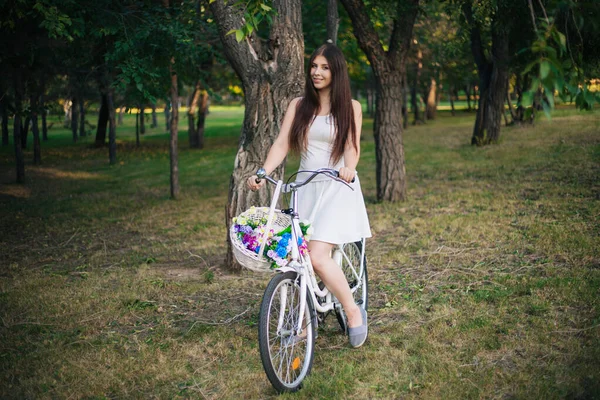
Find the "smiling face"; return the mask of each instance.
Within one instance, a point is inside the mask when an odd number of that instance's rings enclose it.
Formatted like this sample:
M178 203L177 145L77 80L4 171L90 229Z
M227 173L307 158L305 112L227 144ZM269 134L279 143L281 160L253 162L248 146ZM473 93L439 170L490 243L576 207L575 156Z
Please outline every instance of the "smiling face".
M320 90L325 89L330 87L332 80L332 76L330 68L327 60L323 55L319 55L314 58L311 66L310 75L315 89Z

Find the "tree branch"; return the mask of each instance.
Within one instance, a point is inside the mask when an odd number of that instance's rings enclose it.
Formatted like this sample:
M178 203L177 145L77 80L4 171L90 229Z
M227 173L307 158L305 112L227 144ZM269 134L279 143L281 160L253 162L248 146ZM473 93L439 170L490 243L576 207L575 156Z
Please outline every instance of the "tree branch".
M340 0L352 20L352 24L355 32L355 36L360 46L368 58L375 72L381 70L381 64L387 60L387 55L380 43L380 39L372 24L365 6L362 0Z
M251 39L247 38L241 42L237 42L235 35L227 34L231 30L239 29L243 18L241 11L232 5L230 1L217 0L210 3L210 8L215 18L218 28L220 36L224 46L224 51L227 57L240 79L244 82L250 74L248 70L254 70L257 66L257 53L252 47L250 43Z
M412 39L414 25L418 12L419 0L412 0L406 3L398 2L396 19L395 19L389 47L388 57L393 64L398 64L400 60L408 51L410 47Z
M483 48L479 26L474 20L473 15L472 5L470 1L463 2L463 12L465 16L470 27L471 47L474 58L479 70L483 70L486 66L487 62Z

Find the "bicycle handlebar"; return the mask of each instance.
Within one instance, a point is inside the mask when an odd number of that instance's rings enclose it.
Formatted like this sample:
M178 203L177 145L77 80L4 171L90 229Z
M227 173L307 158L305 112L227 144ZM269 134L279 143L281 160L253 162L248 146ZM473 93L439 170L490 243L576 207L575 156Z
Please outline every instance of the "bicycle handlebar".
M339 171L333 169L327 168L321 168L317 170L299 170L298 173L313 173L308 178L301 182L294 182L287 184L283 185L282 190L285 193L303 186L307 184L313 180L317 175L322 174L329 176L332 179L342 183L354 191L354 189L344 180L339 178ZM258 183L263 179L265 179L273 184L279 183L274 179L267 175L265 171L262 168L257 171L256 175L257 175L256 183Z

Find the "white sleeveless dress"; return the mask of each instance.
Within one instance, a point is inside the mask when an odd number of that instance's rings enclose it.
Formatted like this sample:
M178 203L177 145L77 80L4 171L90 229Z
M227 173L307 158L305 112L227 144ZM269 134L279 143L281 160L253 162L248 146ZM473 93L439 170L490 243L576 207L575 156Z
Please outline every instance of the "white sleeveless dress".
M371 237L371 232L358 174L354 182L349 184L355 190L353 191L342 183L335 181L324 175L319 175L312 181L298 190L299 208L300 221L307 220L311 223L314 230L311 240L315 240L335 244L339 244L357 241L363 238ZM335 133L332 117L328 116L316 116L309 129L307 149L301 155L300 170L314 170L326 167L338 170L345 165L343 158L335 165L331 164L330 159ZM301 181L311 174L299 173L297 180Z

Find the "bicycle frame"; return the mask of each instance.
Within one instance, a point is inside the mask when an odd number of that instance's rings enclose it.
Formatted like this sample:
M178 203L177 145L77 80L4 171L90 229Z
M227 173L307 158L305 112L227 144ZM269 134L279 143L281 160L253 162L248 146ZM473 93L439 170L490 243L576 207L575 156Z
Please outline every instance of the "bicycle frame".
M291 250L292 259L288 265L277 269L278 273L284 273L292 270L298 274L300 281L300 309L298 315L298 321L295 322L294 335L300 335L303 330L302 321L304 318L306 310L306 296L309 292L317 312L324 313L333 310L336 306L333 296L326 287L322 289L319 288L313 267L309 256L304 256L300 253L298 245L298 240L302 233L298 213L298 198L297 189L300 187L294 183L284 185L282 181L276 181L269 177L265 177L271 182L279 186L283 185L283 193L291 193L290 208L285 212L291 217L292 252ZM362 284L362 277L360 274L363 270L363 264L365 249L365 240L363 237L359 270L358 272L352 268L352 272L358 283L357 286L351 289L352 293L359 289ZM340 267L345 257L347 263L351 265L350 260L343 250L342 245L337 245L333 250L333 258ZM277 328L280 333L283 323L284 310L281 310ZM285 308L287 291L281 291L281 305ZM276 190L272 203L274 205L278 200L279 190ZM319 302L317 298L326 299L323 303ZM317 319L311 316L311 320L314 320L318 324ZM306 183L313 178L310 178Z

